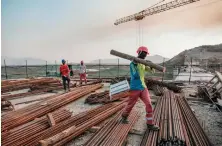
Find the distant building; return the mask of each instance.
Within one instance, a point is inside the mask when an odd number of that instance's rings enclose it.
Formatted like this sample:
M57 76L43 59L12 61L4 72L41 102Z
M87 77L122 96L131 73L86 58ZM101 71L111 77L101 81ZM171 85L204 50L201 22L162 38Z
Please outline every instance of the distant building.
M208 64L208 67L210 71L215 72L213 71L218 71L218 72L222 73L222 64Z
M198 59L192 59L192 65L195 66L199 66L200 64L200 60ZM189 60L186 59L184 62L185 67L186 66L190 66L191 64L191 59Z

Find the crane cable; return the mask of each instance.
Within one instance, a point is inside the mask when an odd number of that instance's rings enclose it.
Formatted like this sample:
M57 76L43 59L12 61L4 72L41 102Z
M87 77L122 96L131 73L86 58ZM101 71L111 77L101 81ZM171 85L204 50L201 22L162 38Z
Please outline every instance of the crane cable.
M142 27L140 21L138 21L138 42L136 38L136 46L138 47L142 45L143 45L143 24ZM147 8L148 9L149 9L165 1L166 0L162 0L157 3Z

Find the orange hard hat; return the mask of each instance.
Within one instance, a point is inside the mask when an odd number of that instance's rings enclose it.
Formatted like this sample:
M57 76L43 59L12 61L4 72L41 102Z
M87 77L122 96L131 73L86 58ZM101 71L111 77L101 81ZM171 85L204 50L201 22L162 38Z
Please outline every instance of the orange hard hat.
M137 53L139 54L139 52L143 51L147 53L148 55L149 53L149 52L147 48L148 47L142 46L137 49Z

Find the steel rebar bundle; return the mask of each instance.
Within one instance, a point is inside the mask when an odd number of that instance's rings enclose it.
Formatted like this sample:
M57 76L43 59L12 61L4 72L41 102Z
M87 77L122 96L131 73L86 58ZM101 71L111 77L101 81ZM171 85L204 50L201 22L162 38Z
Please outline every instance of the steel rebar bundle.
M123 108L125 103L123 102L119 102L121 103L112 103L104 105L88 111L78 114L63 121L51 127L37 133L31 136L25 138L10 145L11 146L21 146L19 145L31 146L38 145L39 141L47 139L58 134L63 131L68 129L74 126L78 129L75 133L71 133L71 135L67 135L67 137L64 137L62 141L60 142L65 143L68 142L70 140L74 137L77 136L85 131L89 128L95 125ZM61 141L56 141L56 143L57 143Z
M4 132L1 134L2 138L2 145L11 145L29 137L38 133L50 127L50 126L46 117L45 115L44 117L43 117L39 119L35 119L35 120L31 122L11 130L6 132ZM56 123L56 124L70 117L71 117L72 113L64 109L60 109L52 113L52 115Z
M43 78L39 79L32 79L26 80L10 81L2 85L1 88L2 89L1 92L3 93L13 91L29 88L32 86L37 85L47 85L55 83L60 84L60 80L51 78Z
M154 119L154 123L158 125L161 129L157 132L147 130L144 135L143 139L141 143L141 146L157 146L155 145L164 146L200 146L198 145L208 146L212 145L206 135L194 114L191 109L186 100L184 96L175 95L173 92L165 90L162 98L159 98L155 108L153 117Z
M151 87L153 91L156 96L160 96L163 95L164 88L158 85L154 85Z
M161 87L166 87L168 89L173 91L177 93L180 93L182 88L177 86L176 85L172 83L168 83L160 81L147 78L145 79L147 87L150 88L151 86L151 89L153 85L157 85Z
M177 101L181 111L181 114L185 124L185 126L184 130L186 130L188 135L187 137L187 141L189 140L190 145L193 146L201 145L202 146L212 146L212 144L207 136L204 131L195 115L184 97L176 96L177 97Z
M2 98L7 99L11 100L9 99L15 99L16 98L30 96L31 95L42 94L46 92L48 92L54 90L63 89L63 87L61 86L55 87L51 87L49 86L41 89L28 92L23 93L13 94L3 95Z
M121 146L126 138L128 133L138 118L138 113L135 111L131 111L133 112L129 115L129 119L130 123L128 124L122 124L121 121L121 115L122 111L121 111L112 119L105 125L91 138L83 145L88 146L98 146L102 145L111 146Z
M23 80L19 79L20 80L13 79L15 80L5 80L1 81L1 85L3 86L10 85L17 85L18 84L30 82L32 80L33 81L38 80L40 79L21 79ZM53 78L49 78L47 79L51 79ZM45 78L40 78L43 79Z
M47 99L46 101L39 102L22 109L8 113L2 117L2 131L6 131L8 130L35 119L35 118L40 117L48 113L65 105L71 102L100 88L104 85L100 84L94 84L96 85L91 85L74 89L74 90L65 94L55 95L54 98Z
M118 100L122 98L126 97L130 94L126 91L127 92L122 92L112 96L112 98L110 98L109 93L109 91L106 91L98 93L93 93L86 98L85 103L91 104L102 103L107 103Z
M102 83L102 79L98 79L96 80L95 80L91 82L87 82L87 84L83 84L81 85L81 84L77 86L83 86L91 85L95 84Z
M119 111L124 108L125 103L123 102L121 102L121 103L111 109L109 109L101 113L97 116L96 116L88 121L82 124L78 127L77 125L76 131L70 135L66 137L60 141L55 144L55 146L59 146L63 145L69 141L73 139L73 137L75 137L79 135L85 131L86 130L102 121L106 119L118 111Z

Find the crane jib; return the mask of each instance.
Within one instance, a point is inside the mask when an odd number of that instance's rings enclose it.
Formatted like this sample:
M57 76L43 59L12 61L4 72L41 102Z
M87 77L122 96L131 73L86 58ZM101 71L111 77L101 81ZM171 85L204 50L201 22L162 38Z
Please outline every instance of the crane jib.
M116 25L127 22L134 20L137 21L144 19L147 16L153 15L158 13L166 11L172 9L185 5L190 4L201 0L175 0L155 7L148 8L144 10L143 10L138 13L128 16L121 18L115 21L114 25Z

